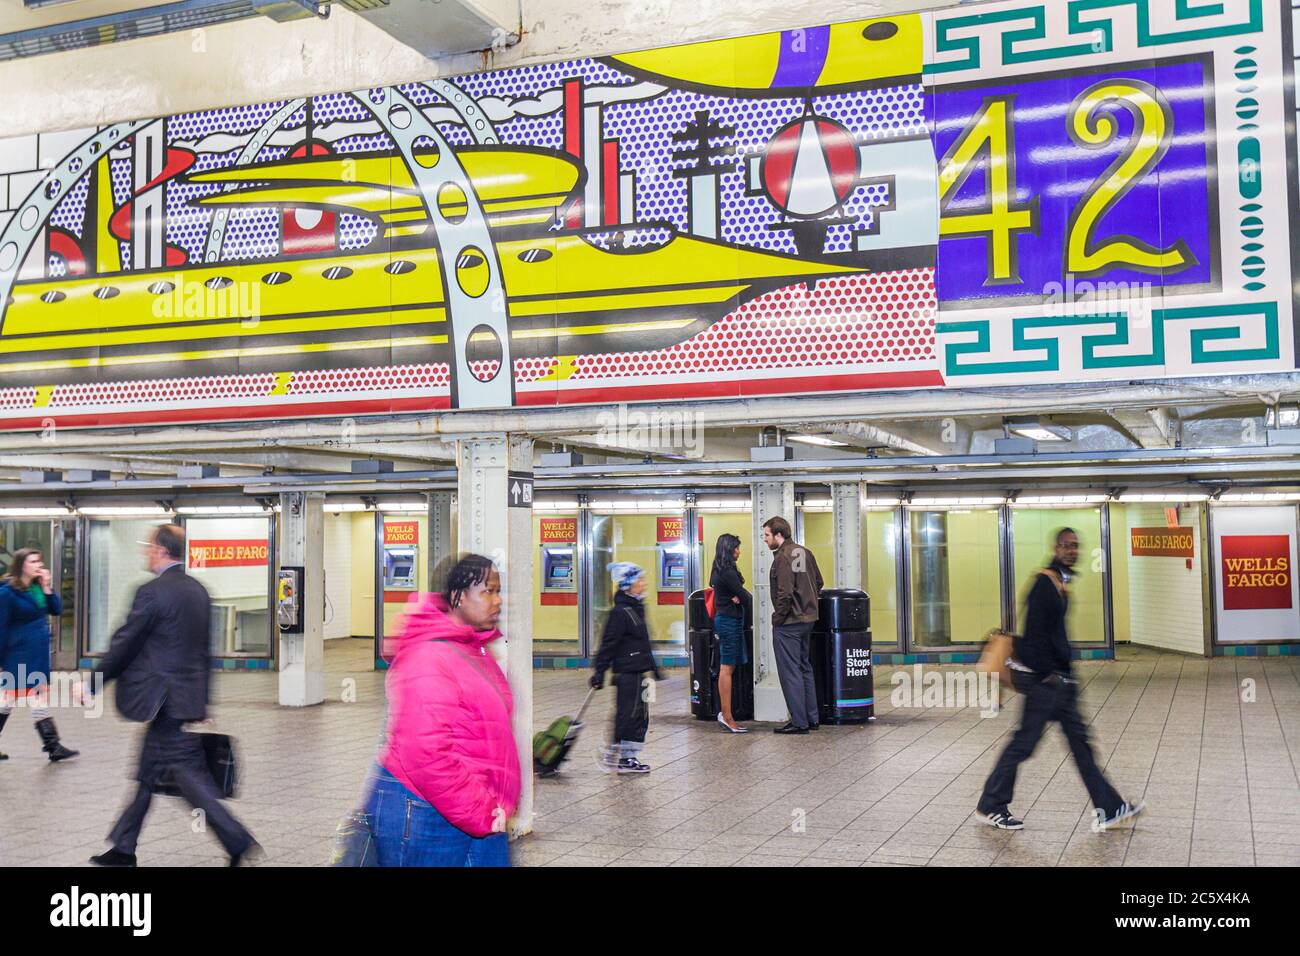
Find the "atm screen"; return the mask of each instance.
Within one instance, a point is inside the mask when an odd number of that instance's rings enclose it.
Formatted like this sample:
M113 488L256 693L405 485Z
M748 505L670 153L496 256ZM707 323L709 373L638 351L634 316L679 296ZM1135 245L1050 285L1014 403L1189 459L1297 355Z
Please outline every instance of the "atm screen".
M669 565L666 570L668 583L682 583L684 580L684 571L685 569L683 565Z
M572 565L564 564L554 564L549 570L549 578L548 583L555 585L567 585L572 581L573 569Z

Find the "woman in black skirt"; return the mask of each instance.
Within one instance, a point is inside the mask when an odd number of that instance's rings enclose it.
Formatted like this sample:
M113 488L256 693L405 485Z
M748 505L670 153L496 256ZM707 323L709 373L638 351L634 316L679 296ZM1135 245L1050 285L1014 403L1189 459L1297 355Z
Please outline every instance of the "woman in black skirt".
M710 578L710 585L714 591L714 628L719 638L720 656L719 692L721 709L717 719L731 733L747 733L747 729L736 724L732 714L732 680L736 666L749 662L744 633L744 620L753 598L744 587L744 578L737 566L741 541L737 536L723 533L717 540L715 557Z

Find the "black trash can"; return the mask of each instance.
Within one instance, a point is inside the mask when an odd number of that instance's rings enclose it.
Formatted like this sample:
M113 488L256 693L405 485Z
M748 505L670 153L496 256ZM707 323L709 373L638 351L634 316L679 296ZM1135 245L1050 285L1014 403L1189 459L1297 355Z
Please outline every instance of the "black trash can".
M692 714L699 720L715 720L721 709L718 682L720 670L720 653L718 641L705 606L703 589L692 593L688 601L688 647L690 667L690 702ZM754 715L753 654L752 622L747 612L744 639L747 645L749 663L737 666L733 674L732 693L732 714L736 721L752 720Z
M874 699L869 602L868 594L858 589L825 589L820 595L818 620L814 627L810 648L821 722L831 724L856 723L874 719Z

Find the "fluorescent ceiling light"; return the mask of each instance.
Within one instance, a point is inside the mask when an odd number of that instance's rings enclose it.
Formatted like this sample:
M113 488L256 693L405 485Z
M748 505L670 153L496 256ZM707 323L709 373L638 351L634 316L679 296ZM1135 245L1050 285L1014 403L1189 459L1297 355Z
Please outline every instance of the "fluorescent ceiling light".
M1063 495L1026 495L1018 497L1012 504L1017 505L1044 505L1067 504L1092 504L1105 502L1109 497L1104 494L1065 494Z
M670 500L630 501L601 501L591 502L589 506L590 510L597 511L626 512L653 512L662 513L666 515L684 510L685 504L681 499Z
M784 435L786 441L828 447L848 447L848 443L819 435L789 434Z
M576 499L555 499L541 500L534 498L533 505L534 510L545 511L578 511L579 505Z
M1006 501L1005 497L976 496L974 497L952 497L948 498L930 497L919 497L912 500L909 506L914 508L933 507L982 506L1002 505Z
M79 513L90 516L148 517L153 516L166 516L174 513L157 506L85 506L78 509Z
M1224 492L1218 500L1222 502L1249 501L1300 501L1300 492Z
M47 508L35 507L29 508L15 507L13 508L0 508L0 517L70 517L73 513L63 508Z
M355 502L331 502L327 501L324 506L325 511L337 514L347 512L360 512L368 510L366 504Z
M268 512L259 505L227 505L225 506L179 506L176 510L177 514L190 515L263 515Z
M392 512L417 513L424 513L428 511L428 504L425 502L382 502L377 505L377 510L387 513Z
M1208 499L1208 494L1199 492L1188 492L1184 493L1167 492L1163 493L1122 493L1118 499L1125 502L1177 503L1181 502L1204 501Z
M1048 423L1043 423L1036 420L1025 420L1017 421L1009 420L1004 423L1010 432L1038 442L1048 442L1071 441L1073 432L1067 427Z

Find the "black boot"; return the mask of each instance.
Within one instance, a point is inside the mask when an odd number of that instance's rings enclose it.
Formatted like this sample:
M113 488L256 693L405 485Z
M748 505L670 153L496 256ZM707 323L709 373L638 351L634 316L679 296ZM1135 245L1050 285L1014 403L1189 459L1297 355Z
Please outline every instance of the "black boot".
M49 756L50 762L57 762L77 756L80 752L64 747L60 742L58 732L52 718L47 717L36 722L35 726L43 742L43 749Z
M9 712L0 713L0 731L1 733L9 717ZM0 751L0 761L6 760L8 759L8 755Z

